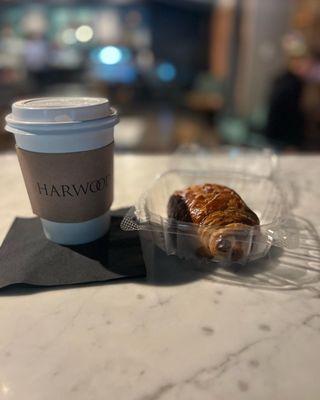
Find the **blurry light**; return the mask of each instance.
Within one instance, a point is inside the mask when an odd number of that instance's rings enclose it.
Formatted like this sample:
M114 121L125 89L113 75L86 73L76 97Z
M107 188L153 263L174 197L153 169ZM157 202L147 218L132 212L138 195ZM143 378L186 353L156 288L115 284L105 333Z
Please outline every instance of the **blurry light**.
M78 27L75 33L75 36L78 41L83 43L88 42L93 38L93 31L91 27L87 25L83 25Z
M75 31L74 29L70 28L68 29L67 29L62 32L62 37L61 35L62 40L65 44L70 45L74 44L76 42Z
M282 45L284 49L288 56L295 57L300 57L306 55L307 51L307 48L304 37L299 33L298 32L294 32L292 33L286 34L282 40Z
M173 64L166 62L164 63L162 63L158 66L156 71L159 78L161 80L165 82L169 82L173 80L176 76L176 69Z
M2 383L0 383L0 395L3 394L1 395L6 395L10 394L10 389L6 384Z
M99 58L100 60L103 64L112 65L116 64L120 62L122 58L122 54L120 49L114 46L105 46L99 53Z

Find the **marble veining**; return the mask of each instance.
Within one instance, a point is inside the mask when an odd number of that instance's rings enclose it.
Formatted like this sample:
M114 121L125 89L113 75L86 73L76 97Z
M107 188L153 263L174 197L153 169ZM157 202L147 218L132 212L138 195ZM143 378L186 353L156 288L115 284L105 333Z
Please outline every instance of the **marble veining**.
M239 400L243 399L256 400L319 400L320 386L318 375L320 368L320 284L304 290L277 291L256 289L219 283L209 279L200 279L185 284L154 286L141 280L57 289L29 290L5 290L0 292L0 399L47 400L65 399L72 400ZM294 213L310 220L316 229L320 233L319 184L320 156L289 156L280 158L282 173L294 177L295 195ZM122 155L115 158L115 208L131 205L157 173L161 172L168 161L166 156L144 156ZM0 186L0 238L4 237L15 216L32 216L15 155L1 155ZM3 189L10 184L10 192Z

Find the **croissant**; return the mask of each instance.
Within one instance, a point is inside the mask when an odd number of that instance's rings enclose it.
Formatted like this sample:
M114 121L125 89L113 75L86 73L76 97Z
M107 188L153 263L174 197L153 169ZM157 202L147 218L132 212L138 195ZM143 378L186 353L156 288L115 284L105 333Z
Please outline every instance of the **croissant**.
M250 227L259 225L259 219L255 213L249 208L238 194L234 190L222 185L206 183L202 185L194 185L182 190L175 191L170 198L168 204L168 217L184 222L189 222L198 225L197 230L200 244L199 253L203 256L211 258L213 257L221 260L227 258L233 261L237 261L244 257L250 250L252 236Z

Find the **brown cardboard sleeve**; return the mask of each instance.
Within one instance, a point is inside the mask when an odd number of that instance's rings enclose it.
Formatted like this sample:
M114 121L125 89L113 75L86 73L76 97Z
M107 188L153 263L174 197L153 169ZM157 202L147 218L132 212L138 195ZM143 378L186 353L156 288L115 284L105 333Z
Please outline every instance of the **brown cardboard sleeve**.
M68 223L83 222L97 217L105 213L111 206L113 199L113 162L114 144L112 143L104 147L87 151L64 153L40 153L28 151L17 147L16 150L32 208L33 212L40 217L51 221Z

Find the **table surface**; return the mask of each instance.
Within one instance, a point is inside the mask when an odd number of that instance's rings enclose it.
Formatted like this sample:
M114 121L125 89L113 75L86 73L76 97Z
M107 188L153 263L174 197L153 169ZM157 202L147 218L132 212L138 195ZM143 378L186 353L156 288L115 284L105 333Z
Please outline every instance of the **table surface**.
M174 399L193 400L228 400L233 399L272 400L320 400L320 296L311 290L271 291L222 284L203 279L186 284L166 286L147 285L143 280L134 282L122 281L101 285L45 290L5 290L0 293L0 399L39 400L73 399L162 400ZM280 159L281 169L293 180L299 198L293 212L311 221L319 233L320 229L319 196L320 156L285 156ZM168 160L166 156L148 156L118 155L115 164L115 180L116 184L114 208L130 205L159 172L163 171ZM10 153L0 156L0 241L4 237L15 216L32 216L31 211L15 155Z

